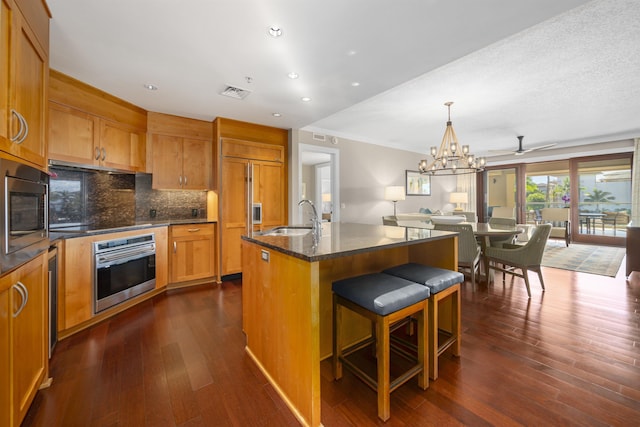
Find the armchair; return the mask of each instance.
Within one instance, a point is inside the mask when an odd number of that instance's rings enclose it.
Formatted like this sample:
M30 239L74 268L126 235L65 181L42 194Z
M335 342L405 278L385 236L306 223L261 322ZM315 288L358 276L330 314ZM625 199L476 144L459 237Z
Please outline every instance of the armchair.
M551 223L552 227L550 237L555 238L560 238L564 239L567 247L568 247L571 240L570 210L571 209L566 208L543 208L541 211L541 218L543 223Z
M434 229L437 230L459 232L458 243L458 267L462 269L469 270L472 284L475 288L476 272L477 270L479 272L481 249L476 241L471 224L434 224Z
M531 293L528 274L529 270L537 272L543 292L545 289L544 282L541 270L541 263L545 246L550 234L552 228L552 224L543 224L537 226L528 242L524 245L513 245L505 244L503 248L489 247L485 249L485 265L487 273L491 269L497 270L503 272L503 282L505 279L505 272L524 279L529 298L531 298ZM517 273L515 269L520 269L522 273ZM498 263L503 266L497 266Z
M489 225L498 228L501 226L516 227L516 218L491 217L489 220ZM490 237L490 246L495 247L501 247L505 244L509 243L513 243L515 237L511 236L505 237Z

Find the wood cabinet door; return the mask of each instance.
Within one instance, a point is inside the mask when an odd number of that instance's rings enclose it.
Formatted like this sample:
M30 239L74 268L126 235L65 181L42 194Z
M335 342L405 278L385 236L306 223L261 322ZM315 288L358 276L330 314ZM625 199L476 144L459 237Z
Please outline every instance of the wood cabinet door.
M126 126L119 123L101 120L100 145L100 159L102 166L110 168L133 171L133 172L140 171L139 147L135 144L141 144L140 138L136 131Z
M177 283L192 280L207 278L215 276L215 242L213 236L195 236L190 238L178 238L174 239L172 270L172 282Z
M182 155L183 161L182 163L183 189L203 190L207 190L211 188L212 156L212 148L211 141L184 138L182 142Z
M26 289L28 297L22 311L13 320L12 332L13 340L13 403L15 414L14 424L23 419L45 375L47 354L46 315L48 311L46 305L46 280L44 254L30 262L18 270L19 277L17 279ZM24 301L17 291L12 291L12 306L15 313Z
M46 167L46 130L45 126L47 109L46 90L48 79L48 58L45 51L40 47L34 34L17 8L13 7L10 36L14 39L8 43L15 43L9 46L9 74L8 78L9 102L9 109L6 113L8 121L6 132L9 138L13 136L20 136L19 140L14 142L9 139L0 139L0 146L3 150L44 168ZM3 3L3 13L5 8L12 5ZM23 121L19 119L18 114L22 117Z
M253 161L254 197L254 202L258 202L262 204L262 220L261 229L264 230L278 226L285 225L285 184L284 168L281 163L257 161Z
M224 158L222 163L221 192L220 196L221 212L221 234L222 246L220 250L221 264L221 275L235 274L241 272L241 236L246 233L248 208L246 186L248 182L248 169L249 161L245 159L231 158Z
M183 163L182 158L182 138L174 136L155 134L151 137L152 151L152 189L181 189L181 185L182 167Z
M9 125L11 119L10 115L11 103L9 96L10 90L9 91L11 71L11 59L13 55L13 47L11 43L12 37L13 20L12 17L14 3L10 0L0 0L0 147L9 143L10 134Z
M55 103L49 102L49 135L48 150L50 159L90 165L97 164L101 153L98 144L99 135L98 133L99 125L97 117L87 113Z
M10 416L12 412L10 397L10 383L9 379L11 374L10 363L10 328L11 324L9 299L11 289L4 289L0 283L0 376L3 380L0 383L0 425L5 426L11 425L10 420Z
M64 318L61 322L65 330L70 328L90 319L93 314L93 274L94 276L92 245L94 237L89 236L64 240L64 262L62 286L59 293L63 294L60 299L64 302L64 308L59 311L64 314Z

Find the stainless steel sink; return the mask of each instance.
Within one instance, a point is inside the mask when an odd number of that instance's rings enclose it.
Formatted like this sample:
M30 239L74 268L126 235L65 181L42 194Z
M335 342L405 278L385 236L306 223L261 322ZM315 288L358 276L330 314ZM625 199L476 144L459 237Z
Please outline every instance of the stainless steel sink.
M307 234L312 231L312 227L287 226L283 226L281 227L277 227L273 229L260 233L264 236L302 236Z

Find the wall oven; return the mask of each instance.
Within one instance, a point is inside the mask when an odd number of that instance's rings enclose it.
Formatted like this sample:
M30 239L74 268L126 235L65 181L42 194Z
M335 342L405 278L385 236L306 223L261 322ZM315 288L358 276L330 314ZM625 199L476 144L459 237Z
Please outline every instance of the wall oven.
M4 259L25 249L40 243L48 245L48 175L44 172L27 165L6 159L0 159L0 168L3 203L3 207L0 211L1 220L2 248L1 252Z
M156 270L155 257L156 251L155 238L154 234L147 234L138 236L95 242L93 246L95 261L94 292L94 314L155 288Z

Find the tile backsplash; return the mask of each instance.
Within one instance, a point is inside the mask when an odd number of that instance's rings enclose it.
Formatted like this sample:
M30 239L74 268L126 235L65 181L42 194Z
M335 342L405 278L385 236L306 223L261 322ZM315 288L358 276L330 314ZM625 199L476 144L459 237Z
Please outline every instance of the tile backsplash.
M114 174L101 171L51 167L49 224L85 224L97 228L105 228L133 224L139 221L197 219L207 218L207 194L203 191L152 190L152 176L148 174Z
M137 174L135 177L136 196L135 211L135 216L137 221L158 220L174 220L198 218L203 219L207 219L207 193L204 191L184 190L186 191L172 190L152 190L152 175L148 174ZM155 210L155 217L152 217L152 210Z

